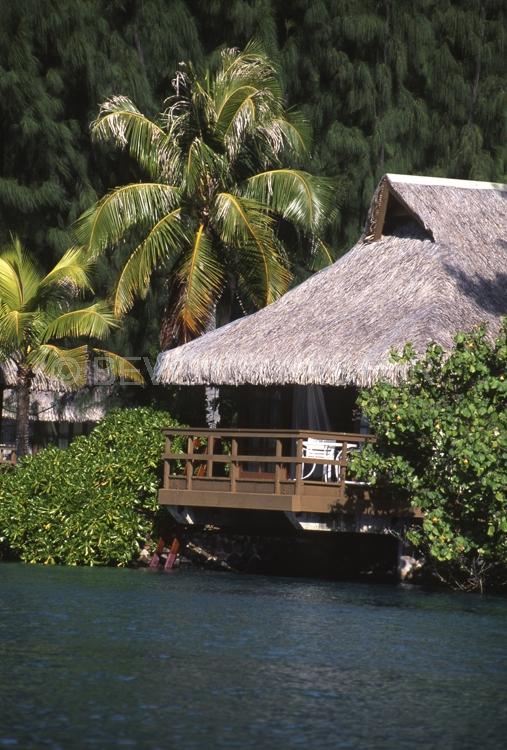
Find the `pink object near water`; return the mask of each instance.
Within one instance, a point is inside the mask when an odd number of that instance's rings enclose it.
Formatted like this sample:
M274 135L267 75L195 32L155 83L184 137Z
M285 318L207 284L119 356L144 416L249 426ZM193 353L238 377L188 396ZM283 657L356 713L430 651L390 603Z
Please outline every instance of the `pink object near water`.
M180 543L178 539L174 538L164 567L164 571L171 570L173 566L175 561L180 547Z
M160 554L162 553L164 546L164 539L160 538L157 545L156 549L153 555L149 565L150 568L158 568L160 561Z

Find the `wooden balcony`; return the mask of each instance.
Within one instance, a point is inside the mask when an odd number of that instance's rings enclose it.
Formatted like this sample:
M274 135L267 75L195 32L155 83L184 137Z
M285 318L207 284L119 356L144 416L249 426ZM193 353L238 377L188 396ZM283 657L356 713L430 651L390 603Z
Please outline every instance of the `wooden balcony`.
M339 508L344 512L380 515L414 515L410 508L392 508L373 502L367 486L354 480L348 469L351 453L376 440L372 435L366 435L300 430L263 430L241 429L232 430L184 429L164 429L165 440L163 488L159 492L159 504L171 506L318 513L328 513ZM328 445L330 449L325 457L310 457L312 440L314 445Z

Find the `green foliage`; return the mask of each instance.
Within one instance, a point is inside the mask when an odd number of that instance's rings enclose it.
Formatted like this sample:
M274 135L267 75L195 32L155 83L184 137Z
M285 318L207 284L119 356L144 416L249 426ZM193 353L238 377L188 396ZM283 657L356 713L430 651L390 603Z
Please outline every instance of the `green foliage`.
M391 498L408 499L425 514L422 526L409 532L410 541L423 550L436 562L440 574L464 585L480 585L503 569L504 583L507 567L507 322L496 341L491 343L484 328L457 335L452 353L447 358L439 346L431 345L419 361L409 345L399 359L409 366L406 382L398 386L383 382L360 394L360 406L367 416L377 437L377 443L365 448L355 462L354 470L381 492L388 493Z
M140 545L152 528L153 516L157 508L160 459L163 448L162 428L177 425L167 412L145 408L112 411L88 436L77 438L66 451L51 447L23 459L15 470L0 474L0 539L24 562L34 563L80 565L128 565L137 555Z

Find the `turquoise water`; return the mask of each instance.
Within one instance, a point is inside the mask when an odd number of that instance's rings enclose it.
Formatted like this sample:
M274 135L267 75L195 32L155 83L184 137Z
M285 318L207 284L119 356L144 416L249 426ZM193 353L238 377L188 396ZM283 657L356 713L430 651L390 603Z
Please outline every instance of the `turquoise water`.
M413 588L243 576L180 570L167 575L147 571L34 567L0 564L0 748L44 749L138 748L144 750L235 748L263 750L272 748L453 749L504 748L507 736L507 601L501 598L426 592Z

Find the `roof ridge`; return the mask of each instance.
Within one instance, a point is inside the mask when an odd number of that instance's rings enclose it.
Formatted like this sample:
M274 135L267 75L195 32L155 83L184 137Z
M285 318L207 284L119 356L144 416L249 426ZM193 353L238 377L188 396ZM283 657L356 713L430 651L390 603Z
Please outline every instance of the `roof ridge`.
M478 181L416 175L407 175L390 173L386 173L385 176L389 182L394 183L416 184L432 186L451 187L468 189L494 190L507 192L507 184L501 183L495 183L484 181Z

